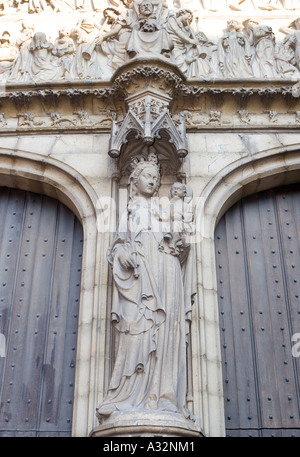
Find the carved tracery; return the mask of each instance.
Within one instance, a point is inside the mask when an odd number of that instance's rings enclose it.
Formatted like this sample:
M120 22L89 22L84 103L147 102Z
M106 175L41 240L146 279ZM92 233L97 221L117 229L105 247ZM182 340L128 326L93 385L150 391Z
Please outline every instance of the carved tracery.
M149 93L130 101L127 113L123 119L119 120L113 119L109 155L112 157L119 157L122 145L128 142L128 138L133 135L137 138L141 139L142 144L152 146L156 139L167 137L173 145L178 157L185 157L188 152L185 127L185 117L183 112L179 121L175 122L168 109L168 100L164 100Z

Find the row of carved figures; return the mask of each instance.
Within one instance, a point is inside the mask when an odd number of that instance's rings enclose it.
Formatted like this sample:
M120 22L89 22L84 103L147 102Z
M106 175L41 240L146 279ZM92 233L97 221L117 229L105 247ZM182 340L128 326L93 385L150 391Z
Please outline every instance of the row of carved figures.
M39 118L34 113L26 112L22 114L18 114L18 128L67 128L104 128L111 127L111 123L113 119L113 114L107 111L106 115L97 116L97 120L93 120L85 110L77 110L71 116L67 115L63 115L59 112L51 112L47 118ZM211 110L204 113L184 111L187 128L211 125L222 125L222 111L218 110ZM264 118L260 115L256 116L245 109L235 112L242 124L263 125L267 125L271 123L278 123L282 115L274 110L265 110L263 114ZM292 113L294 116L294 123L300 124L300 111L296 110L294 113L290 112L287 116L289 116L289 122L292 123ZM7 128L9 120L5 118L5 113L0 113L0 128ZM284 123L287 121L284 117Z
M80 12L93 11L97 12L102 11L107 7L119 7L122 3L126 6L133 0L0 0L0 15L23 12L26 12L30 14L48 12L67 12L78 11ZM227 10L236 11L253 11L257 10L270 11L286 9L287 10L295 10L300 9L300 0L165 0L169 8L183 8L187 7L193 9L201 11L210 11L214 12Z
M8 81L35 82L82 79L110 79L114 71L135 57L161 58L174 64L189 78L209 79L217 77L224 78L279 78L300 79L300 18L295 19L292 23L280 29L284 37L281 43L276 42L275 36L270 26L262 24L255 19L247 19L241 24L236 19L229 20L222 36L213 43L204 33L192 27L193 15L189 10L170 11L166 9L158 11L149 0L143 0L136 9L128 9L125 13L113 8L108 8L104 11L102 25L95 24L94 19L84 17L70 32L63 26L59 31L59 35L53 43L49 40L44 32L35 32L33 24L23 21L21 35L13 44L8 31L3 32L0 42L0 80L4 82Z

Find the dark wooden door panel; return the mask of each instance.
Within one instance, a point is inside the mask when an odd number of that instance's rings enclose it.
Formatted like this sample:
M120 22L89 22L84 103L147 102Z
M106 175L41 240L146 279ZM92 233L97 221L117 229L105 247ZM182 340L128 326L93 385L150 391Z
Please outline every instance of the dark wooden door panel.
M6 337L6 356L0 358L0 392L1 398L0 421L0 436L65 436L71 434L77 333L82 251L82 228L79 222L70 211L56 200L43 196L21 191L2 188L0 192L0 244L0 332Z
M300 230L300 185L295 185L253 195L241 201L229 210L217 226L215 237L222 352L227 434L234 436L300 436L300 389L299 385L300 361L292 355L292 334L300 332L300 258L299 254Z

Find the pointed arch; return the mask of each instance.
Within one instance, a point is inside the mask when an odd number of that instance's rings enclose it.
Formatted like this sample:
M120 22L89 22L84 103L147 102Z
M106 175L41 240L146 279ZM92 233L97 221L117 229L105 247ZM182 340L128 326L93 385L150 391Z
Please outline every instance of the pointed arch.
M73 436L87 436L94 425L97 388L95 384L97 377L95 362L97 358L94 347L97 340L96 323L99 318L99 285L99 278L102 274L99 259L104 248L101 238L98 234L97 223L101 217L101 209L97 195L85 178L77 171L65 163L53 158L25 151L0 148L0 172L1 186L23 190L27 190L54 198L66 205L79 219L83 227L83 247L82 268L78 333L73 418Z
M219 319L214 236L215 227L222 216L232 205L242 198L254 193L287 184L295 183L300 181L300 144L296 144L260 152L252 156L245 157L227 166L207 184L198 201L198 205L195 212L197 218L196 223L197 237L196 248L198 263L198 306L194 307L194 319L200 324L194 329L193 340L193 346L199 358L199 364L194 373L195 397L199 396L199 402L197 406L197 414L203 419L203 431L205 436L225 436L225 430L223 388L219 326Z

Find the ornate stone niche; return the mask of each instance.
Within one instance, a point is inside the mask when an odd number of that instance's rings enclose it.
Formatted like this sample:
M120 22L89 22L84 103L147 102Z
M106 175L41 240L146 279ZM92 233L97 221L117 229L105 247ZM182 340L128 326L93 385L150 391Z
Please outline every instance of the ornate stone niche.
M113 116L109 153L113 167L114 187L113 194L121 210L120 197L121 189L125 190L126 198L119 219L117 234L112 242L109 258L113 280L113 291L109 313L112 317L113 327L109 326L107 333L114 342L109 358L114 359L114 367L111 372L107 395L97 408L98 426L91 433L91 437L123 436L200 437L201 433L193 417L193 403L191 369L190 329L191 309L194 295L193 276L192 270L195 266L193 253L176 232L165 233L162 227L169 221L170 215L157 199L165 195L175 184L185 192L182 198L175 198L176 202L188 206L185 201L188 191L185 183L188 148L184 113L172 117L172 101L174 93L184 80L181 74L160 61L151 66L135 62L117 75L113 83L124 95L124 113ZM128 290L129 294L137 292L137 296L131 298L120 290L128 286L126 279L117 280L121 277L117 270L125 266L118 256L123 249L131 251L134 247L137 261L136 267L128 272L133 281ZM141 176L150 182L149 199L139 187ZM128 306L127 299L137 309L137 316L127 315ZM175 281L178 291L175 295L170 285ZM171 333L175 331L180 328L178 335L172 340ZM141 220L142 228L134 229ZM146 221L148 210L150 218L146 227ZM123 382L128 385L123 391ZM176 313L176 324L172 321ZM160 227L154 225L159 221ZM173 365L173 354L176 360Z
M136 138L140 138L143 144L150 146L154 144L155 139L162 139L164 142L167 137L173 145L179 158L187 156L187 144L185 132L185 119L183 113L179 121L175 122L170 114L169 107L172 98L152 90L145 90L127 98L127 113L123 119L119 120L113 120L109 155L114 158L120 155L122 145L128 142L128 138L134 134Z
M109 153L113 160L114 176L130 176L130 164L134 155L139 151L140 156L145 156L151 151L158 156L161 168L162 177L171 176L179 180L185 180L186 167L185 160L188 153L188 144L186 134L186 126L185 113L181 112L174 116L172 114L172 104L175 92L184 83L185 78L177 68L162 61L148 62L144 60L137 60L116 73L113 82L115 88L123 92L124 96L124 114L114 114L112 123Z

